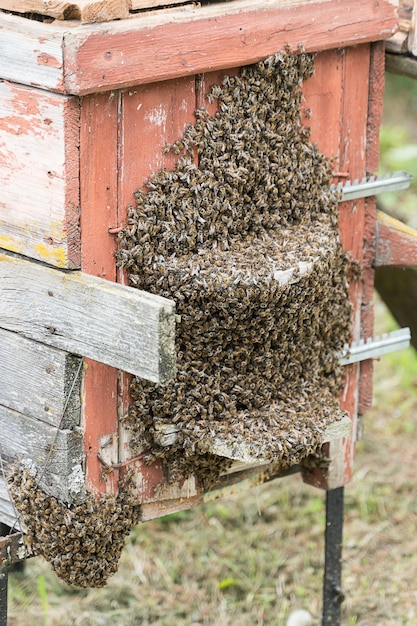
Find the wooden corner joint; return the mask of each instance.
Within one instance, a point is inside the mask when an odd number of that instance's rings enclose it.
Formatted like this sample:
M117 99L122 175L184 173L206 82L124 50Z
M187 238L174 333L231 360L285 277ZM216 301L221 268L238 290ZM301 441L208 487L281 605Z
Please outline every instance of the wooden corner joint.
M417 265L417 231L398 220L381 211L377 211L376 236L376 241L374 263L374 267L403 267Z

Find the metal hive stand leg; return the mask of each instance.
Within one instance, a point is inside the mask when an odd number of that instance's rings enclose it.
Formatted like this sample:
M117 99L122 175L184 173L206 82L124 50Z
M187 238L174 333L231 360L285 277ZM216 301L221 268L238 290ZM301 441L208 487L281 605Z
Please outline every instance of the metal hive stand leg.
M341 589L342 549L343 526L344 510L344 488L340 487L326 492L326 518L325 541L325 563L323 587L323 613L322 626L340 626L341 622L341 605L344 599L344 595Z
M7 621L8 583L8 570L7 566L2 566L0 569L0 626L7 626Z

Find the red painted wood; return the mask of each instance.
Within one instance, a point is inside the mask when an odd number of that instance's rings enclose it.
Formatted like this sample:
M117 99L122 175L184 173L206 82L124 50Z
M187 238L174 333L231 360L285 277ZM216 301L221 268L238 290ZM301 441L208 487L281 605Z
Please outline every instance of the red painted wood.
M382 121L384 88L385 82L385 54L383 41L371 44L370 67L370 81L369 88L367 134L366 155L366 164L367 174L377 172L379 164L379 131ZM361 336L367 338L373 336L374 320L374 263L376 232L376 197L366 199L365 225L363 249L363 284L361 314ZM373 360L367 360L360 364L359 396L358 403L358 415L362 415L371 408L373 393Z
M213 5L196 9L192 14L183 12L165 14L143 15L135 19L81 29L65 33L64 62L64 82L67 93L82 94L159 81L253 63L272 54L290 44L295 50L301 41L307 51L319 51L387 38L395 31L397 23L395 5L389 0L351 0L347 3L343 0L269 4L267 8L245 2L234 5Z
M382 212L378 210L377 217L377 235L375 255L375 267L394 267L417 266L417 230L410 227Z
M111 281L116 281L116 265L114 255L116 244L114 237L108 233L108 229L116 225L117 215L117 179L118 95L111 93L86 97L82 100L80 147L81 211L82 270L87 273L103 277ZM84 436L86 459L86 478L89 489L98 494L108 492L117 493L118 483L118 472L103 473L103 467L97 457L98 452L109 462L117 462L118 458L117 369L87 359L84 375L83 404Z
M188 77L148 85L136 86L122 93L120 107L119 143L118 220L119 224L126 224L128 206L134 203L134 192L139 188L146 189L146 179L164 167L173 168L178 157L171 152L165 154L164 149L168 143L172 143L181 137L187 125L195 122L194 113L196 106L195 77ZM156 489L166 482L162 465L158 462L150 467L137 461L134 466L136 471L137 495L141 502L154 501ZM128 388L130 380L125 374L121 374L121 384L119 400L122 412L127 412L130 401ZM132 456L128 441L128 433L120 426L121 456L123 462ZM171 490L171 495L175 499L175 489ZM126 280L121 275L119 280ZM132 465L126 465L128 470Z
M343 171L349 171L351 179L360 178L366 173L366 149L369 85L370 57L370 48L368 44L354 48L348 48L345 53L342 114L341 124L340 166ZM328 488L335 488L343 485L352 477L355 452L358 408L358 389L360 368L358 364L347 366L345 389L341 399L341 406L347 410L352 420L352 435L341 442L329 445L331 463L328 478ZM365 233L365 216L366 202L363 199L341 204L339 222L342 244L350 253L352 260L363 263L363 244ZM351 281L351 298L353 306L353 339L358 340L361 335L361 309L363 284L359 281Z
M366 137L368 102L369 60L369 46L365 44L356 48L332 51L320 54L316 58L316 72L314 77L305 83L304 92L307 106L312 110L311 128L312 137L327 156L334 159L334 171L338 173L336 180L354 179L365 175ZM303 472L304 481L322 488L335 488L346 483L352 475L355 444L358 401L359 366L356 364L345 367L345 385L340 399L341 407L347 410L352 420L352 436L326 445L325 450L330 462L329 471ZM365 204L363 200L340 204L339 228L343 245L353 258L361 263L363 259L363 243L365 228ZM353 339L359 339L361 332L361 317L362 285L361 281L351 281L350 295L353 306Z

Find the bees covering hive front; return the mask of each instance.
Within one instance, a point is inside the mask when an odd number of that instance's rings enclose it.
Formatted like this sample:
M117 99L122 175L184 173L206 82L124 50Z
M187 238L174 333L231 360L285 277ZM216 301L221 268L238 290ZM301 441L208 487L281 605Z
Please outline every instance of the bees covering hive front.
M253 458L265 459L284 468L301 462L320 447L323 429L341 414L337 401L342 375L337 355L350 335L350 308L348 296L347 260L340 246L337 225L337 197L330 192L331 164L310 140L309 130L302 125L302 81L313 74L313 58L302 52L298 54L279 53L255 65L243 68L239 76L226 76L221 85L214 85L207 98L218 101L218 111L213 118L204 110L196 111L197 121L176 144L166 147L180 156L174 171L161 170L147 182L148 190L136 192L136 206L130 210L129 224L122 234L119 261L126 268L131 285L174 299L180 319L176 336L178 373L176 379L165 387L135 378L131 389L133 401L127 420L134 454L147 450L146 459L164 458L172 480L196 472L205 490L212 486L230 460L211 453L225 446L229 450L244 443ZM160 431L168 424L176 424L178 435L172 446L160 445Z
M120 236L119 264L125 268L132 286L174 299L180 319L176 337L178 373L175 380L164 387L135 378L131 387L132 403L125 422L131 433L132 455L144 453L146 463L163 457L171 481L195 473L203 489L212 487L243 444L253 459L265 460L283 468L305 462L320 450L324 429L341 415L338 399L343 377L337 354L350 337L351 310L348 294L348 261L339 241L337 222L337 198L330 190L331 164L310 140L310 132L302 123L302 82L313 74L313 59L302 52L298 54L279 53L257 64L243 68L238 76L225 76L221 85L214 85L207 98L218 101L218 112L212 117L204 110L196 110L196 121L175 144L166 148L179 155L176 168L155 173L147 183L148 190L136 192L136 206L131 209L128 224ZM57 574L72 585L101 587L115 570L126 534L138 519L138 504L130 494L128 481L120 487L120 495L96 500L91 493L81 502L66 504L43 492L35 468L22 466L11 475L10 490L35 551L50 561ZM161 441L161 429L172 426L177 436L169 445Z

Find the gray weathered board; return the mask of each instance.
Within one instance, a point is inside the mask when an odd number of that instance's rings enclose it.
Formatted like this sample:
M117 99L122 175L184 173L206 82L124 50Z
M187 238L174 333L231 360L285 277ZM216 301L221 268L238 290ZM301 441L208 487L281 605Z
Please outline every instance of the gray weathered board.
M0 520L7 524L13 516L4 480L12 462L23 460L36 466L41 486L49 493L66 502L83 497L85 490L83 470L84 448L81 427L81 393L83 374L83 355L156 382L164 382L175 374L175 304L169 300L78 272L63 272L9 253L0 253L0 340L2 348L0 358L0 453L1 466Z
M67 502L77 496L83 491L84 483L82 472L83 437L80 429L64 430L30 418L16 411L0 406L1 453L3 466L17 459L27 461L35 465L39 473L39 482L48 492Z
M80 264L79 189L79 150L78 145L80 109L77 99L51 93L42 90L2 81L0 85L0 148L1 156L0 183L2 192L0 207L0 247L58 266L78 269ZM3 50L0 44L0 55L9 54L9 50Z
M152 381L164 383L175 375L175 305L171 300L79 272L65 273L13 255L0 253L0 327L46 345L74 354L84 356Z
M0 344L2 348L0 360L0 404L12 410L22 413L30 418L66 429L80 425L82 368L81 359L65 352L33 341L15 333L0 329Z

